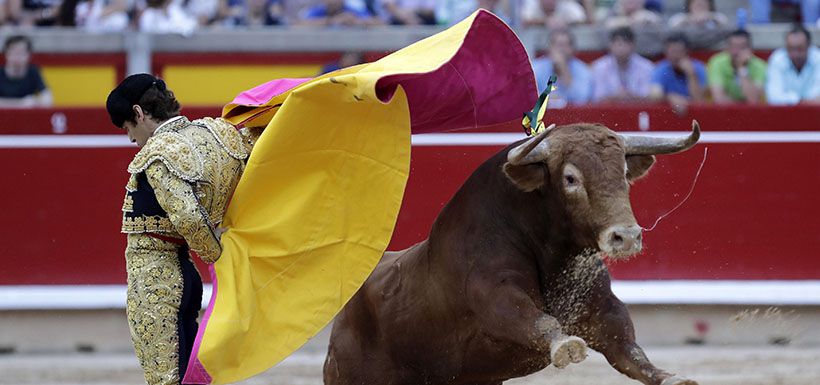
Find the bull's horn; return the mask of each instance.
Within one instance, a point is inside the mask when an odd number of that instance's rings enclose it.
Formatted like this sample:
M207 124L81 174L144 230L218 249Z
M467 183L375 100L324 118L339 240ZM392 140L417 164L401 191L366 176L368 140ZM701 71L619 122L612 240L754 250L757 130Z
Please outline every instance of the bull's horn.
M626 155L651 155L670 154L682 152L691 148L697 143L700 137L700 128L697 120L692 120L692 131L688 136L680 138L664 138L621 135L624 141Z
M509 163L515 165L520 165L536 163L542 161L547 158L548 152L548 141L544 141L548 134L556 125L552 124L539 134L516 147L510 150L507 158Z

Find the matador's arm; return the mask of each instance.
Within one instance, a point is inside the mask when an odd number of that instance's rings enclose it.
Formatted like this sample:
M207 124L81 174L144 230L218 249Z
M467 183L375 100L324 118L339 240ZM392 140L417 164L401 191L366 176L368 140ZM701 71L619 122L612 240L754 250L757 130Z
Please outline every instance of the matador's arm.
M193 187L192 183L179 178L170 171L163 162L153 162L145 171L148 180L154 190L158 203L166 211L171 222L175 229L187 242L191 250L195 251L203 261L210 264L216 262L220 255L222 250L219 240L215 233L213 224L204 208L200 204Z

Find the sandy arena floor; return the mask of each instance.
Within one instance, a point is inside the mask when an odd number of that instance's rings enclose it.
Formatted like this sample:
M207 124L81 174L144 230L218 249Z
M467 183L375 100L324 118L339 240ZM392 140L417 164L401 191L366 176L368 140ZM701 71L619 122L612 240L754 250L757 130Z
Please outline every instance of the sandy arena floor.
M687 346L683 347L656 347L647 349L647 353L657 366L699 381L701 385L815 385L820 384L820 347L733 347ZM136 359L129 354L74 353L57 355L45 354L10 354L0 355L0 384L72 385L77 384L118 385L143 383ZM552 367L528 377L507 382L520 385L618 385L639 384L611 369L600 354L592 353L583 363L561 370ZM300 351L275 368L241 384L294 385L322 385L321 371L325 353Z

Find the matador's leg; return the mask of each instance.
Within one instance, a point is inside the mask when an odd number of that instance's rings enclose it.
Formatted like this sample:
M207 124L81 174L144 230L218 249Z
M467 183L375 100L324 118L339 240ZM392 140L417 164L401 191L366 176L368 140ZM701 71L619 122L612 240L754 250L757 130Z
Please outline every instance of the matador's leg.
M150 385L168 385L181 383L179 367L180 360L178 326L179 313L184 286L178 251L180 246L142 234L129 234L126 252L126 266L128 274L127 315L133 342L137 357L144 371L146 382Z
M180 265L184 284L181 304L178 315L178 319L177 332L179 336L179 344L180 354L179 359L180 377L184 377L188 365L188 361L192 351L197 332L198 326L197 318L201 308L203 287L200 275L195 266L191 260L186 248L181 248L179 255Z

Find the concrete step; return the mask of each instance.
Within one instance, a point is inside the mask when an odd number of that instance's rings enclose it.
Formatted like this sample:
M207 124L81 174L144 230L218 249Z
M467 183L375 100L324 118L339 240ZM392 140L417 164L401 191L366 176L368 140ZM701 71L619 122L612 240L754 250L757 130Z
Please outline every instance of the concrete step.
M702 385L816 385L820 374L820 348L769 346L753 347L668 346L646 348L646 353L656 366L698 381ZM0 355L0 385L77 385L82 384L105 385L143 384L142 373L134 356L128 353L94 353L88 354L70 353L66 354L14 354ZM639 383L616 372L599 353L592 352L586 360L563 369L551 367L527 377L513 380L506 383L516 385L634 385ZM325 356L300 352L287 359L278 366L248 380L238 383L245 385L322 385L322 363Z
M635 326L638 342L645 345L671 346L688 344L723 345L747 345L758 346L773 345L820 346L820 306L779 306L695 305L628 305ZM0 311L0 352L36 353L102 352L106 353L129 352L133 349L123 309L109 310L14 310ZM301 351L311 354L325 354L330 328L326 328L304 346Z

